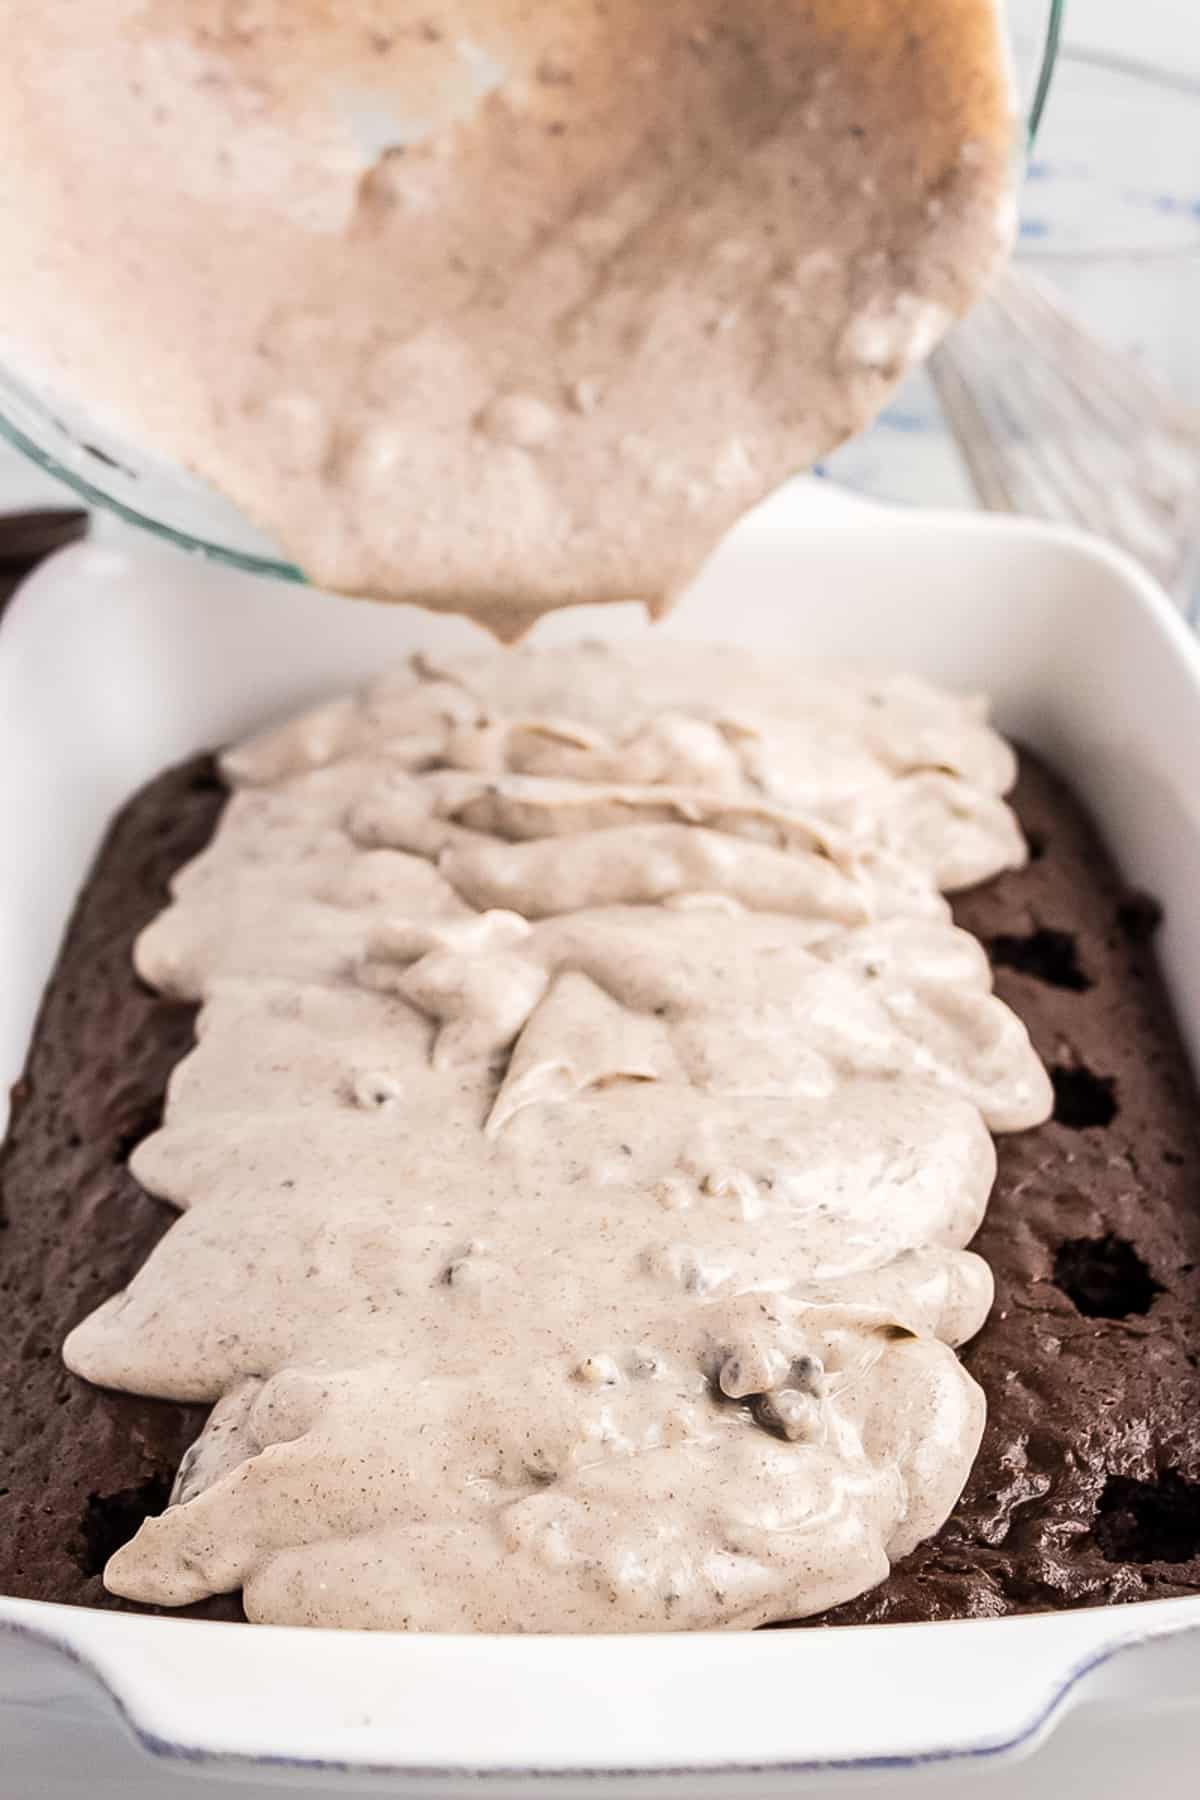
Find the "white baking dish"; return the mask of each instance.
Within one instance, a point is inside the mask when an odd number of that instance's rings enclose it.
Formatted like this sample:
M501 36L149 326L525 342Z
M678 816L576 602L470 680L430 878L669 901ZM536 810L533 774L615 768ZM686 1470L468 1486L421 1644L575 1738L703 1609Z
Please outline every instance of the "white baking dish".
M0 1598L0 1743L20 1744L33 1778L0 1793L40 1792L37 1757L59 1734L47 1698L98 1676L146 1747L189 1761L156 1767L156 1795L224 1774L245 1794L310 1773L324 1791L425 1781L460 1792L467 1775L507 1792L542 1780L558 1795L586 1787L633 1793L679 1785L736 1794L808 1784L856 1789L866 1769L888 1769L894 1791L915 1792L939 1759L972 1757L974 1770L1038 1736L1083 1675L1134 1642L1181 1633L1175 1671L1195 1666L1200 1598L1009 1621L813 1632L596 1639L460 1638L306 1632L119 1616ZM910 665L946 682L989 689L1002 727L1050 756L1090 802L1126 872L1165 900L1161 955L1193 1057L1200 1052L1200 654L1164 598L1130 563L1067 531L979 516L888 513L847 501L814 484L792 487L734 534L663 631ZM66 552L26 585L0 632L0 1081L16 1076L61 928L107 816L127 792L166 763L357 678L418 643L471 636L464 623L340 602L242 578L116 537ZM639 608L561 616L542 627L545 638L645 630Z

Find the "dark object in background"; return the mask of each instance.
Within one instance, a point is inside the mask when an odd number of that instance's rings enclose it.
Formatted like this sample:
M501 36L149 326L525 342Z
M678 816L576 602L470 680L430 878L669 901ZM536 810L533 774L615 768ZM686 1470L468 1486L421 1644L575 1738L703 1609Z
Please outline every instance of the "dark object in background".
M90 516L82 509L41 509L0 515L0 616L15 589L40 561L57 550L86 536Z

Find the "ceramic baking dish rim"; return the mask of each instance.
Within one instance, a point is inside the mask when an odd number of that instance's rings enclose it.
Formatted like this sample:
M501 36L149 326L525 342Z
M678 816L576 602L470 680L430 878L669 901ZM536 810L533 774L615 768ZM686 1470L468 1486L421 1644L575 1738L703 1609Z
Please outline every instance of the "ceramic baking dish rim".
M0 1697L4 1651L22 1643L49 1645L90 1673L109 1692L140 1741L155 1754L232 1766L387 1772L425 1780L656 1780L795 1775L805 1771L898 1768L951 1758L994 1757L1032 1742L1088 1673L1139 1642L1200 1627L1200 1599L1169 1600L1062 1615L813 1633L609 1639L406 1639L401 1635L343 1634L344 1657L326 1641L339 1635L115 1615L0 1597ZM646 1753L609 1759L494 1754L455 1762L406 1753L403 1726L388 1718L369 1719L325 1749L312 1737L294 1752L228 1725L213 1731L211 1672L189 1695L185 1665L221 1664L235 1690L237 1672L279 1656L287 1642L286 1664L338 1666L347 1682L361 1679L356 1665L399 1683L411 1678L415 1660L436 1661L452 1682L475 1679L521 1652L530 1667L542 1661L546 1707L554 1705L554 1657L590 1666L594 1694L629 1685L656 1661L660 1677L673 1666L697 1679L685 1699L703 1710L705 1687L736 1667L784 1695L816 1657L887 1685L902 1663L947 1680L946 1731L927 1726L901 1747L856 1708L857 1725L849 1714L842 1746L799 1755L764 1743L763 1755L707 1753L698 1761ZM1187 685L1195 720L1200 725L1200 653L1166 600L1133 564L1072 532L965 516L867 514L809 485L802 497L760 516L749 536L795 557L799 524L854 541L865 531L891 538L905 556L933 533L953 538L981 558L1024 553L1081 560L1097 579L1122 592L1127 625L1155 641ZM967 1722L953 1705L953 1668L969 1659L984 1683L988 1664L1005 1672L1003 1704L995 1702L992 1725ZM120 581L124 553L102 547L71 550L32 584L35 598L52 580ZM223 1640L213 1656L197 1656L212 1632ZM175 564L159 562L155 580L176 579ZM183 1681L183 1700L169 1689Z

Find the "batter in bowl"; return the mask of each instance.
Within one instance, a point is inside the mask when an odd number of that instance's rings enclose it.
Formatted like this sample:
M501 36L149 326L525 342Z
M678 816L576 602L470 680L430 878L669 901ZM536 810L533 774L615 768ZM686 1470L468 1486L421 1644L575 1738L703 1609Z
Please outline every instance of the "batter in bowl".
M220 487L319 583L339 590L470 612L512 637L538 612L571 602L639 598L664 606L734 521L777 484L859 429L986 281L1010 238L1012 109L994 0L337 0L97 0L73 9L2 0L6 51L0 78L0 258L21 276L0 293L0 337L14 356Z

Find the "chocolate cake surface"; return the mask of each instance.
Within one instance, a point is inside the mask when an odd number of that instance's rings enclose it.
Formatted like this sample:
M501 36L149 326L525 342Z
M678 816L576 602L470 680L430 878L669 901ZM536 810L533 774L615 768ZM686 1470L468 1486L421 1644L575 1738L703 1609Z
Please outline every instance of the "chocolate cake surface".
M1014 801L1035 853L1028 867L958 899L955 916L990 949L999 992L1024 1018L1055 1079L1056 1118L1043 1129L999 1140L1000 1172L978 1246L996 1272L996 1308L964 1359L988 1395L988 1431L964 1496L945 1527L872 1592L824 1617L830 1623L982 1616L1200 1592L1200 1117L1196 1089L1152 960L1153 903L1126 890L1077 803L1047 770L1025 757ZM165 1002L136 980L130 959L134 936L164 905L168 877L207 841L223 802L213 763L201 757L161 776L132 799L113 824L77 907L46 995L0 1161L0 1292L8 1325L0 1349L0 1593L92 1605L125 1606L104 1591L99 1574L109 1554L165 1503L177 1464L202 1423L204 1410L99 1391L67 1373L58 1354L67 1331L138 1268L174 1215L141 1191L124 1165L132 1147L158 1123L167 1076L191 1043L193 1009ZM240 1617L235 1595L190 1609L207 1617Z
M25 1072L13 1092L9 1132L0 1153L0 1300L6 1325L0 1350L0 1593L105 1607L121 1605L102 1587L101 1572L110 1553L167 1500L176 1465L204 1422L205 1410L95 1389L66 1370L60 1358L63 1338L75 1322L128 1280L172 1221L172 1211L143 1192L124 1165L135 1144L159 1123L167 1078L192 1043L194 1008L167 1003L137 979L131 960L134 937L166 902L168 877L205 845L226 797L211 759L200 757L161 775L136 795L112 823L70 922L56 968L46 990ZM198 1608L209 1616L241 1617L236 1597Z
M895 1569L887 1583L827 1615L829 1622L877 1622L991 1616L1200 1592L1200 1105L1150 946L1158 910L1151 898L1125 887L1081 806L1051 772L1025 756L1013 800L1032 850L1030 865L956 899L955 915L990 951L998 991L1024 1021L1055 1082L1055 1118L1035 1131L998 1138L999 1176L975 1247L991 1264L997 1285L993 1312L962 1358L988 1396L984 1442L961 1500L941 1532Z

